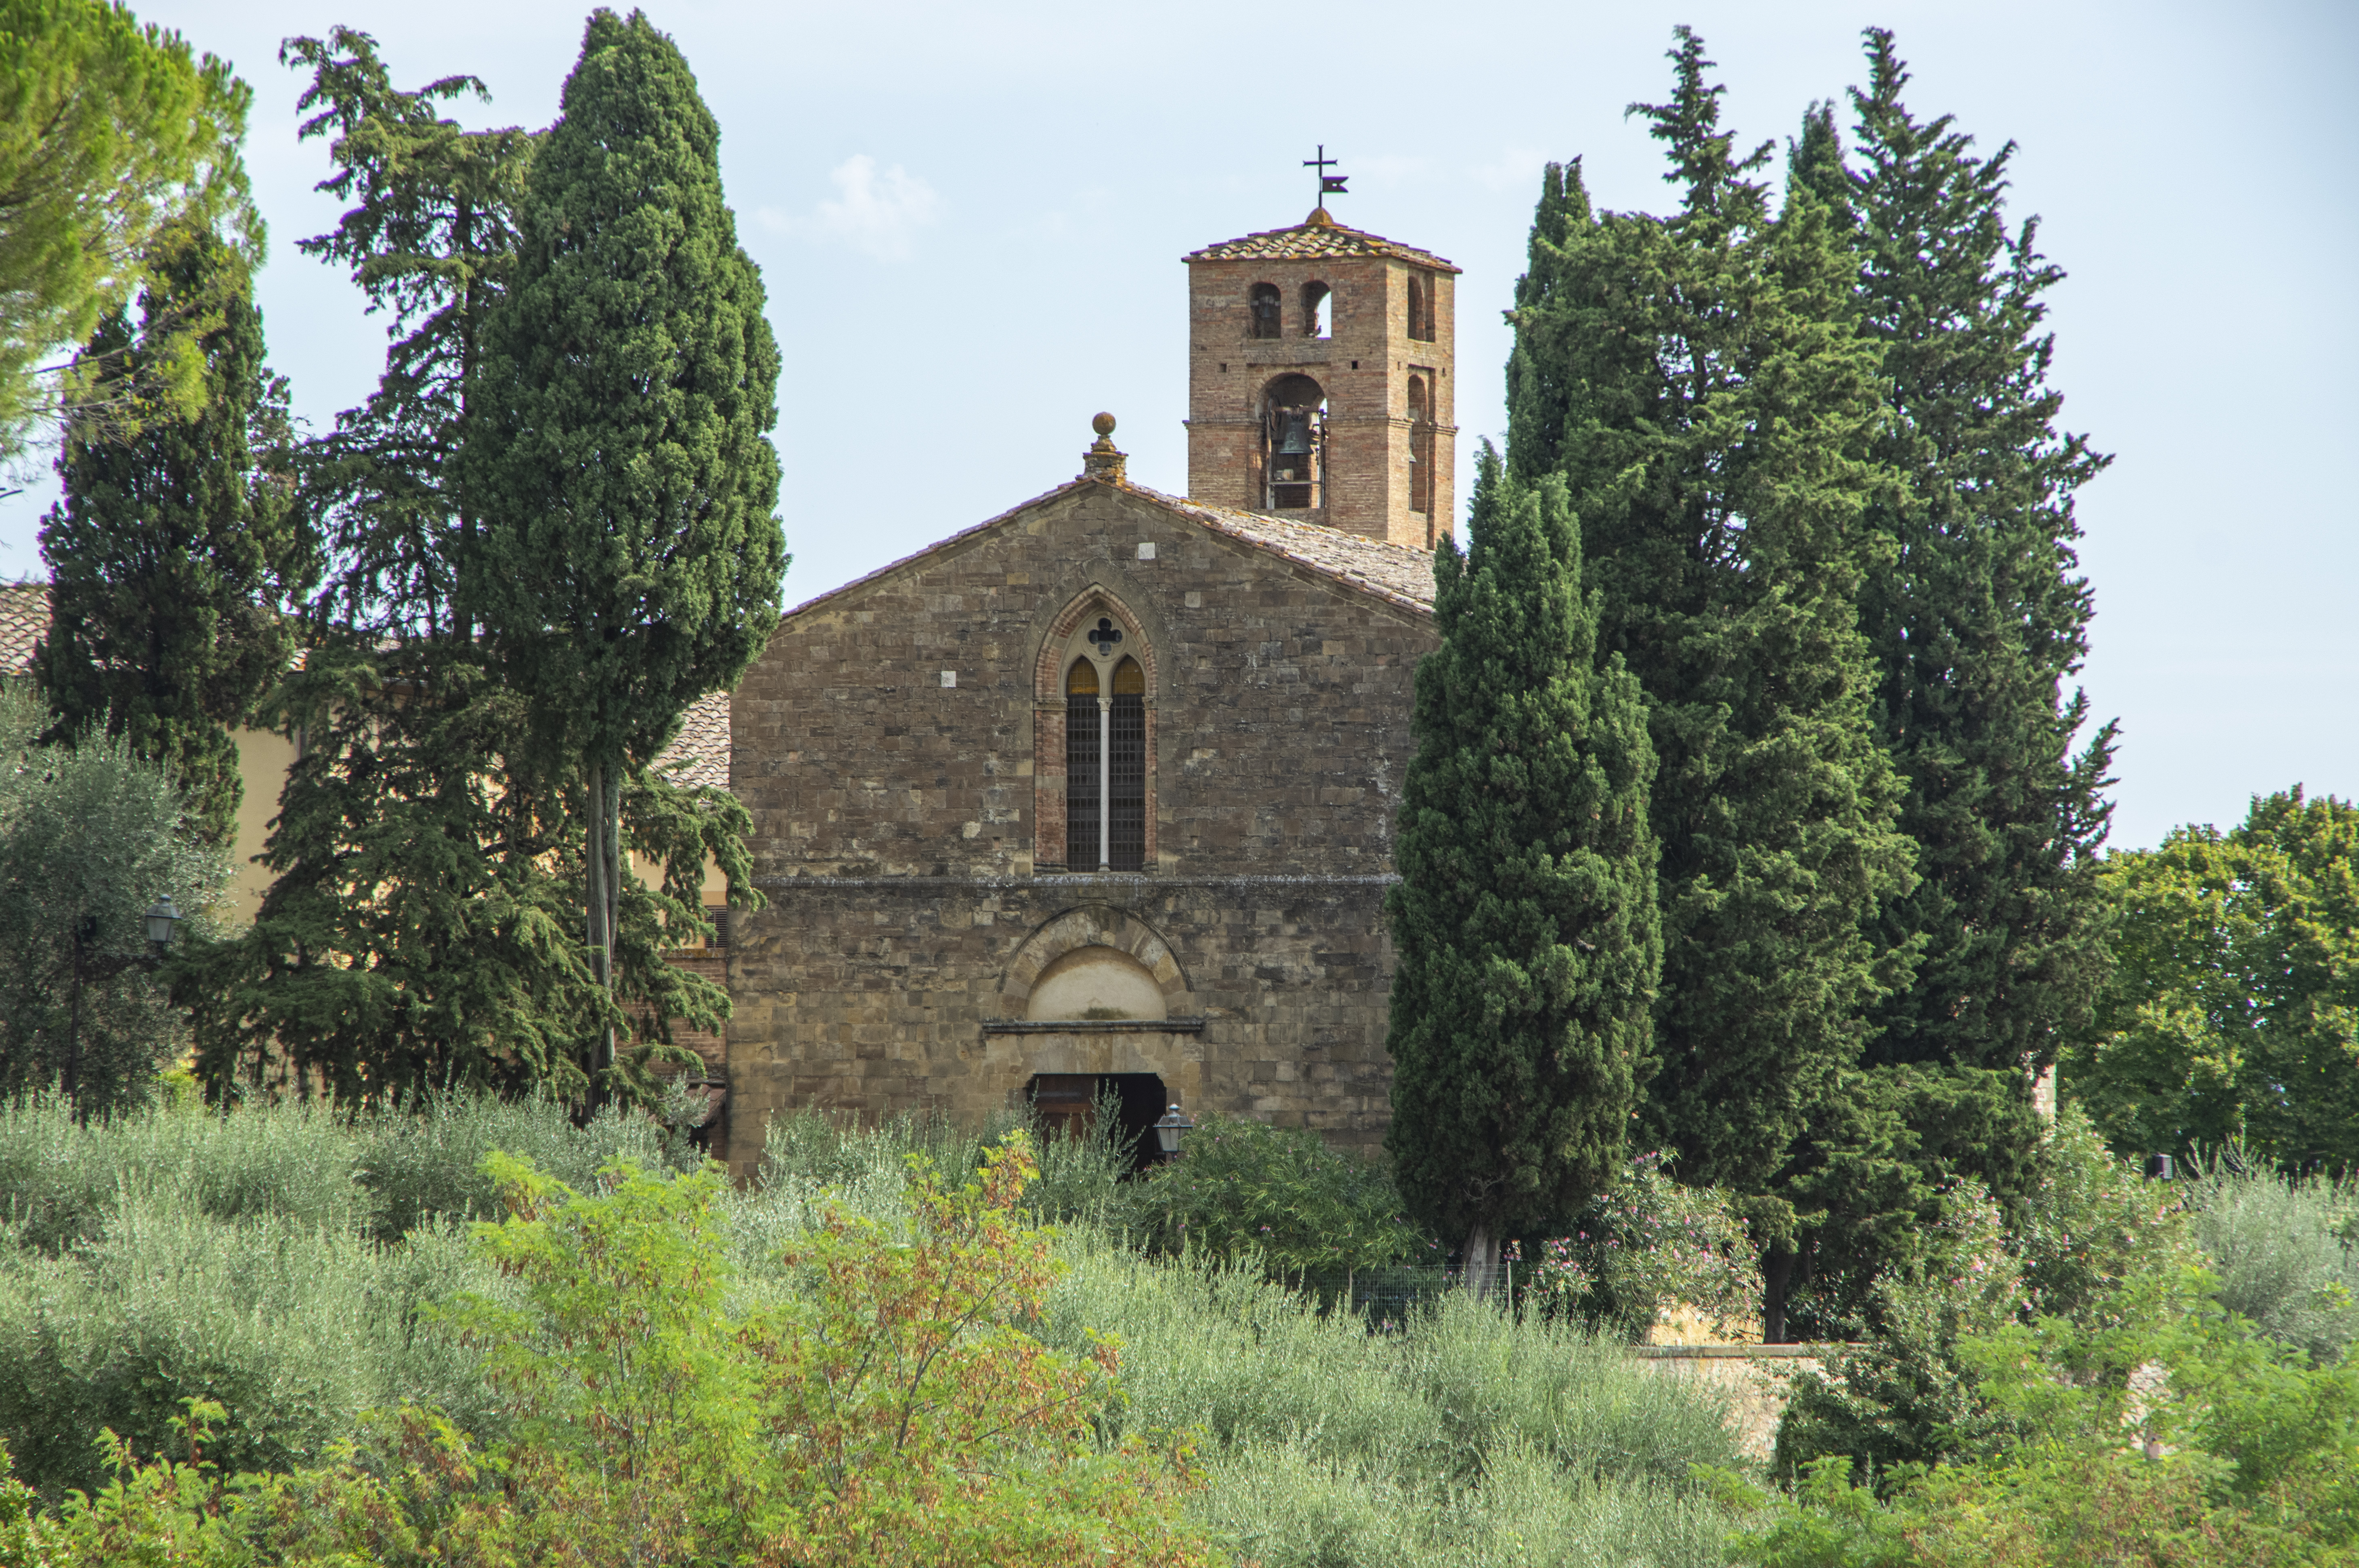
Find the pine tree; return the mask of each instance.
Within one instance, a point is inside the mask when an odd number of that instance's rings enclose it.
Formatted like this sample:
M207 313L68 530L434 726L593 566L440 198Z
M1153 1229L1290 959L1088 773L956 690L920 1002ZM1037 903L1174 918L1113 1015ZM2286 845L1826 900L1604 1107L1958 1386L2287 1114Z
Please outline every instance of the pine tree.
M143 293L138 332L120 310L103 320L84 354L102 368L98 378L139 384L152 355L181 352L196 319L203 394L193 414L158 411L124 438L72 428L58 465L64 491L39 535L51 579L49 631L34 655L35 678L57 715L52 736L70 741L102 724L140 757L160 763L190 792L196 826L216 846L230 842L242 790L232 729L248 722L260 697L286 671L298 643L284 611L315 569L312 548L288 505L285 471L270 471L287 441L286 385L266 369L262 322L245 255L213 233L174 235Z
M1671 101L1636 107L1666 146L1683 201L1671 218L1591 213L1575 169L1549 169L1514 315L1518 347L1510 375L1511 461L1519 476L1564 475L1603 606L1602 645L1623 657L1644 688L1658 760L1651 814L1660 845L1665 957L1656 1037L1661 1062L1641 1113L1645 1135L1677 1152L1680 1179L1736 1189L1768 1249L1768 1325L1776 1336L1807 1212L1791 1183L1813 1125L1833 1116L1867 1034L1866 1010L1907 975L1908 951L1875 951L1862 930L1871 912L1911 885L1909 844L1894 827L1898 784L1870 722L1873 680L1855 602L1876 546L1863 514L1894 479L1870 450L1879 413L1875 352L1848 325L1848 274L1826 204L1803 197L1773 219L1757 172L1769 149L1736 155L1698 38L1680 28Z
M468 472L482 499L484 530L470 557L466 603L479 608L512 688L528 694L529 731L544 768L574 761L583 773L588 816L587 945L599 979L611 981L621 880L620 801L626 784L674 737L684 708L701 694L733 686L774 624L785 555L774 509L779 470L768 439L780 359L765 319L758 271L738 245L720 182L717 128L677 47L636 11L626 20L603 8L592 15L556 123L535 157L516 213L520 246L508 296L488 323L482 406Z
M502 298L516 251L513 211L535 139L518 129L470 132L440 114L440 102L484 88L473 77L450 76L410 92L395 89L369 36L342 28L288 44L285 58L312 70L305 136L333 136L326 191L350 205L338 228L300 248L349 267L394 339L376 393L300 453L299 501L328 545L332 568L307 611L313 647L276 703L277 720L306 738L264 859L277 875L252 929L191 970L179 993L197 1013L200 1068L218 1093L236 1079L321 1083L342 1100L397 1099L423 1088L549 1088L568 1098L585 1096L582 1044L626 1028L643 1036L624 1064L625 1082L647 1093L649 1063L687 1054L665 1044L671 1020L712 1029L727 1012L725 993L663 958L687 936L712 934L701 911L701 877L708 854L731 876L733 901L759 902L746 883L745 812L724 790L684 789L649 774L623 795L624 845L666 871L660 888L629 880L619 895L614 989L602 984L573 932L583 895L583 789L578 768L544 768L519 743L528 708L479 634L459 589L477 516L461 481L482 362L484 322Z
M1402 877L1387 902L1397 955L1388 1047L1396 1064L1388 1146L1405 1198L1422 1223L1464 1239L1469 1270L1488 1269L1501 1237L1566 1217L1609 1184L1622 1156L1636 1093L1651 1063L1651 1017L1661 954L1647 792L1655 766L1636 682L1597 649L1596 596L1582 591L1580 529L1556 476L1527 486L1509 477L1486 446L1474 492L1465 557L1445 537L1436 553L1438 646L1417 669L1413 720L1418 747L1406 776L1395 857Z
M2072 741L2090 716L2084 694L2064 690L2086 656L2092 595L2075 570L2073 495L2111 460L2055 427L2062 398L2048 383L2053 351L2043 297L2064 275L2038 253L2036 218L2010 232L2003 211L2012 144L1982 159L1947 115L1919 124L1900 100L1908 78L1886 29L1866 29L1869 86L1854 92L1859 169L1847 166L1829 106L1814 106L1795 146L1789 177L1837 210L1855 263L1854 301L1861 333L1880 346L1886 419L1875 455L1906 482L1877 495L1867 521L1887 541L1863 585L1863 619L1879 672L1876 714L1883 741L1907 781L1901 826L1918 846L1919 885L1885 902L1875 926L1880 945L1921 948L1913 979L1876 1007L1868 1060L1984 1071L1994 1093L2025 1094L2028 1073L2053 1064L2062 1037L2086 1022L2104 969L2096 856L2111 808L2102 798L2115 729L2104 724L2076 756Z

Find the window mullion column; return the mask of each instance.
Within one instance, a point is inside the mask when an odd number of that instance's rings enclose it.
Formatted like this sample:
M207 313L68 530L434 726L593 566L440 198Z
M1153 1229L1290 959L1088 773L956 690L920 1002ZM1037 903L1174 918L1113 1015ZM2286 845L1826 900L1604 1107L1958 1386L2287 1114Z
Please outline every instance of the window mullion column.
M1099 849L1098 866L1100 871L1110 871L1111 790L1111 697L1102 696L1098 698L1099 717L1098 789L1099 809Z

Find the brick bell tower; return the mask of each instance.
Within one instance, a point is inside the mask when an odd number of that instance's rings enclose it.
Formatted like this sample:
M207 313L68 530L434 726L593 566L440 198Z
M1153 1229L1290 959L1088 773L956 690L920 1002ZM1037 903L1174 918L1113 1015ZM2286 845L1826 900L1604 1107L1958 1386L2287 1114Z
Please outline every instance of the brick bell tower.
M1189 496L1195 500L1319 524L1423 550L1452 529L1454 514L1454 282L1461 269L1437 255L1338 224L1322 206L1325 194L1343 190L1343 177L1327 174L1322 147L1319 160L1321 202L1302 223L1210 245L1185 257L1190 277Z

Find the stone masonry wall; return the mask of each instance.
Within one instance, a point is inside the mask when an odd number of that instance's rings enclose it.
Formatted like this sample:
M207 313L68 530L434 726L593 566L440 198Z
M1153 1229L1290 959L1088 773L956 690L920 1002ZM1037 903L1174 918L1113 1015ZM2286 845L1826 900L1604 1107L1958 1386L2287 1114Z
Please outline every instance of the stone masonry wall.
M739 1171L758 1162L763 1123L785 1107L810 1104L873 1114L926 1106L971 1120L1016 1102L1034 1072L1158 1071L1189 1103L1373 1141L1386 1118L1389 1065L1383 1046L1391 962L1381 914L1416 660L1434 644L1430 619L1197 524L1134 492L1091 482L1073 486L788 617L733 699L733 788L752 812L756 880L771 904L732 920L729 1146ZM1154 852L1143 875L1036 872L1036 692L1041 642L1092 592L1109 593L1151 644ZM1170 952L1170 1030L1086 1025L1063 1033L986 1031L986 1022L1022 1019L1022 993L1048 940L1070 941L1077 910L1091 923L1141 926Z

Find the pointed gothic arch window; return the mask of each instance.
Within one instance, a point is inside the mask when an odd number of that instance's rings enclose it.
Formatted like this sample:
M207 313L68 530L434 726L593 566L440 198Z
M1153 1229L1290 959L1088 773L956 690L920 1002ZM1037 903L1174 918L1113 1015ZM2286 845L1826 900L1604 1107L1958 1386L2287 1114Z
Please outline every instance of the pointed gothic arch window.
M1151 654L1134 626L1125 629L1102 601L1060 622L1061 631L1044 653L1042 676L1054 682L1042 699L1061 704L1061 800L1045 801L1037 850L1040 862L1079 871L1145 870L1152 849L1153 721L1149 706ZM1051 770L1050 752L1038 766L1044 775ZM1062 818L1060 835L1051 813Z

